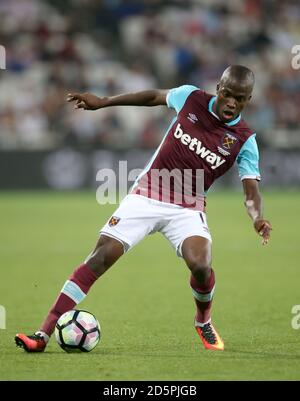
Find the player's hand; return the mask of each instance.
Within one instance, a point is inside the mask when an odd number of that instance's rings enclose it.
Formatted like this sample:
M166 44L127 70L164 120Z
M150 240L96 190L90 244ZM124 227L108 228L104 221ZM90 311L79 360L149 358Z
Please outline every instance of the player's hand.
M77 109L92 110L96 110L100 108L105 106L105 98L100 98L92 94L88 93L82 93L84 94L76 93L69 93L66 100L69 102L75 102L75 104L74 108Z
M254 220L254 227L256 231L259 235L263 237L262 244L263 245L267 245L270 238L270 231L272 230L272 226L270 222L267 220L261 218Z

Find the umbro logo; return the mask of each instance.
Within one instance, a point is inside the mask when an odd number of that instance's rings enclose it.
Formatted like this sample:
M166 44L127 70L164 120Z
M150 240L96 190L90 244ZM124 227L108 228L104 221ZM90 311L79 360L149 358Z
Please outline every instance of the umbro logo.
M189 113L188 117L187 117L189 121L191 121L193 123L197 122L198 120L197 116L195 114Z

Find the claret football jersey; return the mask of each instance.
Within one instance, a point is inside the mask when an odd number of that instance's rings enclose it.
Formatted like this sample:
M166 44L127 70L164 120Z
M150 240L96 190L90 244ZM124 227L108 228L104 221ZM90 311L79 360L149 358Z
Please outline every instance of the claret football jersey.
M259 154L254 132L250 129L240 115L234 120L228 123L223 123L213 111L213 107L216 97L194 86L184 85L168 91L167 100L167 105L176 111L176 116L172 121L160 145L147 165L137 179L132 188L131 192L169 203L174 203L184 207L190 207L204 210L204 201L208 190L216 179L228 171L237 160L240 179L250 178L260 180L259 163Z

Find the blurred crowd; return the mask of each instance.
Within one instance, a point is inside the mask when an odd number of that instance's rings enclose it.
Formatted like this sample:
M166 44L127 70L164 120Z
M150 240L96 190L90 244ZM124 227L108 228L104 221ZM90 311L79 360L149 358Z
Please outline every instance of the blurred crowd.
M256 85L253 100L244 115L257 133L262 145L288 147L299 146L300 114L297 109L300 102L300 70L293 69L291 65L293 45L300 44L300 11L299 0L181 0L47 0L0 0L0 44L6 48L6 70L0 70L0 149L50 149L66 145L88 148L153 148L159 143L173 113L163 107L149 108L121 107L104 109L95 113L75 109L64 101L70 91L90 91L102 96L154 88L171 88L186 83L193 84L213 93L219 76L229 64L243 64L253 69L256 76Z

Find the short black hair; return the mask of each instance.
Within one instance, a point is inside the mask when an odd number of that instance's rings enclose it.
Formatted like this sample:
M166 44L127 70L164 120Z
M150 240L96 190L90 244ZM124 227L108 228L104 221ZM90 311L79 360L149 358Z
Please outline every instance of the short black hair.
M253 71L247 67L246 67L242 65L232 65L227 68L226 68L221 77L220 82L229 80L238 83L243 86L248 86L252 88L254 87L255 81L255 77Z

